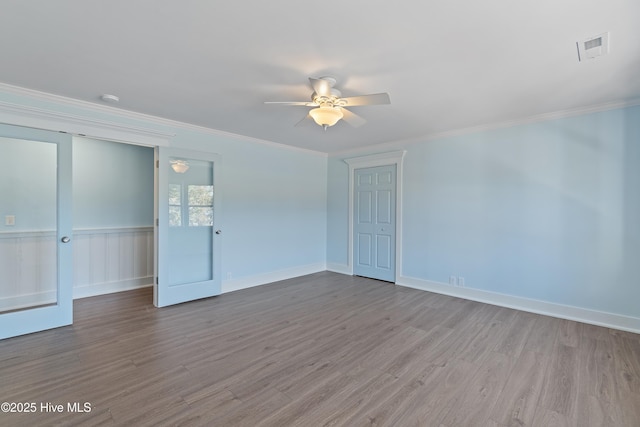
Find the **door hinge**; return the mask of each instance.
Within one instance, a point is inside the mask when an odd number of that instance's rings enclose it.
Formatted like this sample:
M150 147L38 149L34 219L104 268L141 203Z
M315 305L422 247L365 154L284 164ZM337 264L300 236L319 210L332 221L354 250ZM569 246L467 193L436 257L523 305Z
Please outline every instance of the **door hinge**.
M157 276L156 278L156 285L160 284L159 283L159 280Z
M158 217L155 221L157 227L158 225L159 227L159 219Z
M159 160L156 160L156 168L159 168Z

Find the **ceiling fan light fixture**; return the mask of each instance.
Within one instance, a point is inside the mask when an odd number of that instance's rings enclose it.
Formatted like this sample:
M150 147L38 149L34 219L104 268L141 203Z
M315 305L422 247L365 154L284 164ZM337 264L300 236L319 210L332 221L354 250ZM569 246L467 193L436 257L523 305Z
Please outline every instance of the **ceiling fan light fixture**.
M311 110L309 114L317 124L321 126L326 130L326 128L335 125L339 120L343 118L343 114L341 110L337 108L329 106L321 106Z
M188 162L184 160L172 160L171 162L170 160L171 167L174 171L174 172L182 174L188 171L190 167Z

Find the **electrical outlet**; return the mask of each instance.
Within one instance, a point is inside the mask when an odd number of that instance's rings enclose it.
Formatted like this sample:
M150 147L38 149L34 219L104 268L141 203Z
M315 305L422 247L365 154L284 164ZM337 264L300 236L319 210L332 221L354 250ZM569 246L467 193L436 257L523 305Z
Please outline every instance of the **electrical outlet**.
M14 226L15 224L15 215L6 215L5 218L5 225L8 226Z
M233 279L232 278L232 274L231 272L227 272L227 280Z
M452 276L449 277L449 284L455 286L457 286L457 277L452 275Z
M458 286L463 287L465 287L465 281L464 277L458 277Z

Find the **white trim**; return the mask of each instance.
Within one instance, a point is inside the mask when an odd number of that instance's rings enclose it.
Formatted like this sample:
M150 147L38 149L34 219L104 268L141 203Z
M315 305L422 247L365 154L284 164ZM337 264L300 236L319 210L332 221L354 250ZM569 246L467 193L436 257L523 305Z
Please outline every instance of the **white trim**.
M355 155L366 152L398 149L412 144L426 142L441 139L478 133L517 126L525 125L601 112L624 108L632 107L640 105L640 98L636 98L631 100L610 102L588 106L535 115L507 121L484 124L470 127L454 129L430 134L426 134L401 140L391 141L373 145L334 152L329 153L329 157L342 157L346 155Z
M127 110L25 88L0 82L0 92L33 98L40 101L57 103L67 106L85 109L91 112L111 114L120 118L147 122L170 127L263 144L275 147L314 154L324 157L340 157L346 155L354 155L365 152L396 149L410 144L438 139L539 122L640 105L640 98L625 100L614 101L588 106L535 115L508 121L485 124L473 127L461 128L373 145L328 153L288 145L252 137L232 133ZM75 133L121 142L136 143L130 139L128 134L124 134L122 139L116 136L102 135L95 134L91 131L83 132L75 132L70 129L59 129L67 123L63 121L44 121L45 126L22 123L25 118L19 117L10 118L10 111L4 111L0 105L0 122L30 127ZM153 145L166 146L165 142L155 143L139 142L143 145ZM13 107L29 109L20 105L15 104L3 103L9 106L9 110ZM104 123L110 123L120 130L124 130L127 126L108 122ZM138 131L148 131L162 135L163 133L137 127ZM170 138L176 135L167 133ZM58 116L66 116L62 112ZM93 121L86 118L86 122ZM73 118L78 116L68 115ZM130 128L136 129L134 125Z
M222 283L222 294L248 288L263 285L319 272L326 271L326 264L322 262L320 263L316 263L270 272L255 275L236 279L224 280Z
M105 234L118 234L125 233L146 232L154 230L152 225L150 226L113 227L99 228L74 228L72 231L73 236L80 235ZM55 237L56 233L56 230L17 230L15 231L0 231L0 239L31 237Z
M396 284L405 287L442 294L509 308L590 324L632 332L640 334L640 318L605 312L589 309L504 294L476 289L455 287L449 284L409 277L401 276Z
M86 117L29 106L0 101L0 122L32 128L43 129L63 132L119 142L123 142L153 146L157 145L164 146L169 145L169 140L176 135L141 127L117 123L103 120L86 118Z
M21 294L23 295L4 297L0 298L0 312L4 311L24 309L43 305L54 304L57 302L57 292L54 290L27 294Z
M144 288L153 286L153 279L152 275L147 277L143 277L112 282L107 282L88 285L86 286L74 287L73 292L73 298L78 299L100 295L131 290Z
M168 133L106 121L86 118L80 116L0 101L0 122L35 128L59 131L113 141L155 146L169 146L168 141L175 137L176 133ZM53 102L70 107L81 108L93 113L109 114L124 119L146 122L162 126L189 131L199 132L215 136L256 143L282 149L290 150L327 157L327 153L237 134L188 123L181 122L146 114L66 97L7 84L0 82L0 92L23 96L46 102ZM132 140L130 136L139 137Z
M73 228L73 235L101 234L119 234L126 233L145 232L149 232L153 231L153 225L148 226L141 226L119 227L92 228Z
M403 161L407 150L401 150L385 153L381 153L364 156L345 159L344 160L349 166L349 188L348 215L349 219L348 236L348 274L353 274L353 235L354 227L353 223L354 205L354 178L356 169L392 165L396 165L396 233L395 282L400 277L402 270L402 202Z
M152 286L153 277L142 277L144 278L130 279L105 283L101 283L78 287L73 287L73 300L77 299L106 294L143 288ZM17 310L42 305L51 304L55 304L57 300L55 291L43 291L36 293L0 298L0 311Z

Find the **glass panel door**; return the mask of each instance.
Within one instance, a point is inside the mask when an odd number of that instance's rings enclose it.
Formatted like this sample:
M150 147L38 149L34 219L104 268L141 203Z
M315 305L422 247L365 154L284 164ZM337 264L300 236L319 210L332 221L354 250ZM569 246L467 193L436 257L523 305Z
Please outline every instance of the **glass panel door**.
M5 125L0 125L0 156L3 164L0 173L0 339L67 325L72 323L71 166L71 135Z
M221 230L217 229L220 201L218 183L219 160L217 155L180 150L160 148L158 166L158 222L157 283L153 299L158 307L220 294L221 287L220 275L217 269L220 257L219 244Z

